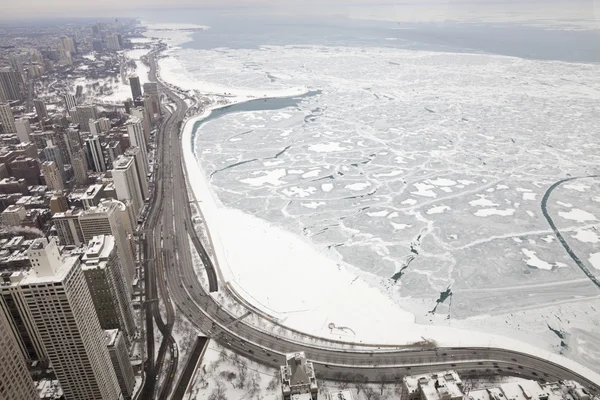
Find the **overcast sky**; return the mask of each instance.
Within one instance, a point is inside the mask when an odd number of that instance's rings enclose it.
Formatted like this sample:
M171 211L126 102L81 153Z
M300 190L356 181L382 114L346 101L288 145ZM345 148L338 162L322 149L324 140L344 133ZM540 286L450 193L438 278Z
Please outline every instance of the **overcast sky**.
M34 17L115 16L136 16L136 10L149 9L198 7L210 7L265 6L276 12L315 14L341 13L356 18L404 20L460 20L481 17L485 20L499 20L510 18L515 20L530 19L599 19L600 0L99 0L0 0L0 19L27 17Z

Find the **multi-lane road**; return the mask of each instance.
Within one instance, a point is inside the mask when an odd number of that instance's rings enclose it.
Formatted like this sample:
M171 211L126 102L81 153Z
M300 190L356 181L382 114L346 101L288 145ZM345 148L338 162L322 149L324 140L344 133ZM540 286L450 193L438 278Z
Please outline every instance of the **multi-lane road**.
M229 290L221 281L220 289L214 266L192 224L190 203L195 200L188 197L179 130L174 128L184 118L188 108L184 100L159 81L159 88L177 108L168 118L170 127L164 122L159 141L157 187L160 179L165 190L155 190L155 194L162 193L162 200L152 201L150 215L161 214L162 218L149 219L147 225L149 230L162 233L162 248L157 245L167 257L160 267L155 269L153 277L166 286L160 292L168 305L175 305L197 328L233 351L264 364L275 367L284 364L284 354L297 351L305 351L308 358L313 361L318 376L322 378L341 379L353 379L357 374L372 381L394 381L404 375L453 369L464 375L512 375L548 381L563 379L576 380L600 394L599 382L595 382L547 359L520 352L496 348L434 348L430 346L416 347L381 345L350 344L326 339L316 339L292 331L284 326L279 326L275 329L261 328L236 317L223 307L211 293L217 290ZM190 246L194 247L200 256L209 277L209 289L205 289L194 271ZM156 80L156 62L153 54L149 58L151 80Z

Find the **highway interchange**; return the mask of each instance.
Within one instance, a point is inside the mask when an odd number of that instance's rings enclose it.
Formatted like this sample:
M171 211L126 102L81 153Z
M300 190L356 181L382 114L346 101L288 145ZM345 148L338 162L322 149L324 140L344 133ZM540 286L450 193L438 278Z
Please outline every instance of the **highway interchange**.
M156 363L148 362L145 383L140 399L160 398L165 399L172 387L178 363L177 348L171 335L176 307L194 325L222 345L244 356L271 367L278 367L284 363L284 354L297 351L305 351L308 358L314 362L317 377L341 380L366 379L370 381L392 381L400 379L403 375L425 373L454 369L463 376L512 375L548 381L570 379L578 381L596 393L600 393L600 383L591 381L568 369L543 358L509 350L494 348L445 348L428 345L417 347L382 345L351 344L321 338L317 340L282 326L277 327L277 333L251 324L231 313L210 292L227 291L228 287L218 280L215 268L193 226L191 204L195 200L188 197L184 167L182 160L181 125L188 111L187 102L158 80L160 90L177 108L166 116L157 133L156 184L144 230L143 242L147 307L146 322L149 361L154 356L152 318L156 319L157 325L163 336ZM194 270L190 245L194 246L206 269L210 290L204 288ZM150 80L157 81L155 53L149 55ZM167 321L162 322L157 303L158 295L162 298L167 310ZM167 367L164 384L157 385L157 377L161 367ZM164 364L167 349L170 353L169 362ZM250 308L249 312L259 312ZM155 386L161 386L158 392Z

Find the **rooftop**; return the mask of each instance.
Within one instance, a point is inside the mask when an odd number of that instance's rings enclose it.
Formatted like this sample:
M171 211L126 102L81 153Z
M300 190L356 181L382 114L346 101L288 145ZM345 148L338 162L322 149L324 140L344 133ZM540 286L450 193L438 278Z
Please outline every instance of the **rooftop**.
M111 346L113 346L116 340L119 333L119 329L113 329L109 330L104 330L105 334L106 345L110 347Z

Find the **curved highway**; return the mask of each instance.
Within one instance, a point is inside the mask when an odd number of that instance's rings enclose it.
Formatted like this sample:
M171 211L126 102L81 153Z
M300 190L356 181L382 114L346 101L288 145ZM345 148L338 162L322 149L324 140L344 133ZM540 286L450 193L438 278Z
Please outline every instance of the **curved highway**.
M175 251L168 264L164 265L169 293L172 301L198 329L228 348L258 362L277 368L284 363L286 352L305 351L308 358L314 362L317 377L351 381L358 375L371 381L394 381L407 374L427 373L447 369L453 369L464 375L512 375L548 381L567 379L579 381L595 393L600 393L598 383L542 357L498 348L433 348L429 346L418 347L353 344L301 335L283 326L278 326L276 334L270 330L252 325L228 312L209 292L217 288L215 268L191 224L191 210L186 185L179 134L167 130L164 134L169 135L164 146L170 149L169 163L172 168L172 190L163 194L173 200L168 209L164 209L165 214L171 213L173 232L163 237L163 241L170 241ZM192 263L190 246L194 246L204 264L209 278L210 290L206 290L197 277ZM178 107L174 114L181 121L184 117L188 108L185 102L169 88L159 82L159 88ZM150 79L156 82L156 64L153 54L150 58ZM159 168L165 168L163 160L158 160ZM220 289L227 290L227 286L222 284Z

